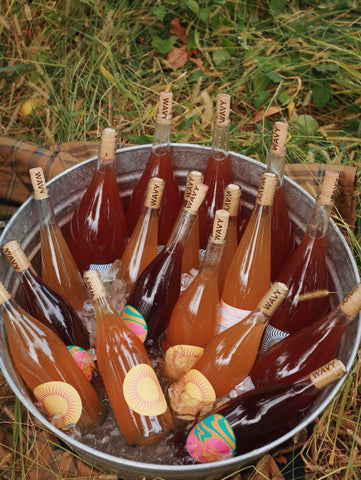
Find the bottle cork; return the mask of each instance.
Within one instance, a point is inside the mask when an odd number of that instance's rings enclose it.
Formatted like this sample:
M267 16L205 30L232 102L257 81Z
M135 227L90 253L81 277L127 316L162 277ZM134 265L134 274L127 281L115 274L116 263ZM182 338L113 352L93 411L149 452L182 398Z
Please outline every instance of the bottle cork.
M215 125L220 126L229 126L230 124L229 116L230 112L230 99L231 99L230 95L226 94L220 94L217 96L216 109L216 114Z
M287 137L288 127L288 126L287 122L277 121L279 122L275 122L274 127L272 141L270 149L270 152L275 153L284 153L286 149L285 145Z
M108 296L101 278L99 271L95 270L89 270L84 273L83 278L89 292L90 297L93 303L97 300Z
M212 237L212 243L223 243L226 237L227 229L228 228L229 212L223 209L220 209L215 212L215 215L213 224Z
M345 365L338 359L334 359L325 365L324 365L310 374L310 379L317 389L322 389L332 382L343 377L347 372Z
M361 283L358 283L352 290L342 301L340 305L341 310L349 317L352 318L356 315L361 308Z
M159 209L160 207L162 197L165 185L165 181L158 177L153 177L149 179L144 205L149 208L155 209Z
M261 178L259 183L257 195L256 199L256 203L266 206L272 206L275 192L277 186L278 178L275 174L268 172L261 174Z
M158 113L156 118L156 122L159 123L167 125L171 124L172 118L172 104L173 96L172 92L162 92L160 93L159 102Z
M193 170L189 172L188 171L187 177L184 194L184 201L187 201L189 198L196 183L200 183L203 182L204 175L199 171Z
M105 128L102 133L99 152L99 160L104 164L112 163L115 160L117 143L117 133L115 129L109 128Z
M242 191L241 187L236 184L230 184L225 187L225 189L222 208L228 212L231 217L234 217L238 215L238 211L240 199Z
M187 211L193 214L197 214L201 204L203 201L209 188L208 186L203 183L197 183L194 188L191 194L184 207L183 207L185 211Z
M1 305L7 301L10 300L11 296L11 295L6 288L2 282L0 280L0 305Z
M258 305L259 309L266 315L270 317L275 312L287 295L289 290L287 286L284 283L275 281L271 286L267 293L262 298Z
M40 200L48 197L49 195L48 189L47 189L44 175L43 170L41 167L37 167L29 170L31 180L34 192L34 197L36 200Z
M12 241L8 242L2 247L2 249L16 273L20 273L28 269L32 265L16 239Z
M336 190L338 185L339 173L335 171L326 171L325 174L324 179L322 183L320 192L317 199L319 202L325 205L330 205L334 203Z

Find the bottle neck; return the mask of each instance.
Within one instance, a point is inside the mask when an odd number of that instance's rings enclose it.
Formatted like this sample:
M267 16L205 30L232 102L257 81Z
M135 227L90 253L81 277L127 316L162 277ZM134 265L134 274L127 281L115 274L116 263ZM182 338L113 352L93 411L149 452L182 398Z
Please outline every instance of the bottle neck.
M40 227L51 224L57 225L52 205L50 201L50 197L46 197L41 199L36 200L36 204L38 212Z
M276 152L270 151L268 157L268 163L267 170L268 172L276 174L278 178L279 184L280 187L283 184L285 167L285 163L286 151L282 152Z
M171 123L167 124L160 123L156 122L155 127L153 138L152 149L154 151L158 150L160 148L165 148L169 149L170 147L170 141L172 125Z
M214 123L214 127L212 141L212 152L213 156L215 155L216 159L221 153L222 157L227 156L229 149L229 134L230 126L220 126Z
M207 246L205 254L200 271L201 273L205 271L212 271L218 274L218 272L222 258L223 253L226 242L226 240L219 243L215 243L211 235L210 237Z
M326 236L328 226L333 206L333 204L324 204L316 200L316 202L311 219L310 223L307 229L307 234L313 238L322 238Z
M190 233L198 215L181 208L174 226L171 233L168 241L166 247L168 251L173 251L180 248L183 249L189 237Z
M115 171L115 159L112 161L107 160L107 161L102 160L99 156L97 162L97 170L102 173L106 173L111 171Z

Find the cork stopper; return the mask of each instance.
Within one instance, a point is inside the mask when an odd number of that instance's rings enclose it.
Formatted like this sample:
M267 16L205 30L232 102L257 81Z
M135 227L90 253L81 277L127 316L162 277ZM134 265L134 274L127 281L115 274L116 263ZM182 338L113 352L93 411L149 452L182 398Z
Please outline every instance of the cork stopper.
M5 244L2 249L16 273L20 273L28 269L32 265L16 239Z
M259 183L257 195L256 199L256 203L266 206L272 206L275 192L277 186L278 178L275 174L268 172L261 174L261 178Z
M188 172L187 177L184 194L184 200L185 202L189 199L193 189L196 183L202 183L204 177L202 173L198 171L194 170Z
M116 154L117 140L117 133L115 129L109 128L105 128L102 133L99 152L99 160L104 164L106 164L114 162Z
M160 207L162 197L165 185L165 181L158 177L151 177L148 183L147 191L144 203L145 207L155 209L159 209Z
M283 122L279 121L275 122L274 126L272 142L270 149L270 152L275 153L284 153L286 148L285 146L287 135L288 130L288 126L287 122Z
M2 282L0 280L0 305L1 305L7 301L10 300L11 296L11 295L6 288Z
M206 185L202 183L197 183L193 189L191 194L184 207L183 207L185 211L187 211L193 214L197 214L201 204L203 201L205 197L209 187Z
M229 216L229 212L223 209L216 210L213 224L212 237L212 243L223 243L226 237L227 230L228 226Z
M167 125L171 124L172 118L172 104L173 96L172 92L162 92L160 93L159 102L158 113L156 118L156 122L159 123Z
M225 187L225 189L222 208L228 212L231 217L234 217L238 215L239 204L242 191L241 187L236 184L230 184Z
M335 195L338 184L339 177L339 173L335 171L326 171L325 174L324 179L322 183L320 192L318 196L317 201L325 205L331 205L334 203Z
M334 359L325 365L324 365L310 374L310 378L312 382L317 389L322 389L334 381L343 377L347 372L345 365L338 359Z
M34 192L34 197L36 200L40 200L49 197L49 193L47 188L43 170L41 167L37 167L29 170L29 172Z
M352 290L342 301L340 305L341 310L349 317L352 318L356 315L361 308L361 283L358 283Z
M230 125L230 121L229 117L230 113L230 99L231 99L230 95L226 94L220 94L217 96L216 109L216 114L215 125L220 126L228 126Z
M83 278L89 292L90 297L93 303L99 299L103 298L108 296L100 275L99 271L95 270L89 270L84 273Z
M267 293L262 298L258 305L259 309L267 316L271 317L286 297L288 293L289 289L284 283L275 281L271 286Z

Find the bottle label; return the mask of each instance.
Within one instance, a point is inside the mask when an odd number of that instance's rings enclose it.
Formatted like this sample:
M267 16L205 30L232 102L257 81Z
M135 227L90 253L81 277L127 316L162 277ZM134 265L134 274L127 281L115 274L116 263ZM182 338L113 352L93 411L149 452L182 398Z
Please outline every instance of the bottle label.
M124 379L123 386L123 395L129 407L137 413L146 416L154 416L163 414L167 409L167 403L157 377L152 367L146 364L138 364L129 370Z
M82 411L82 402L79 394L73 386L67 383L59 381L53 381L38 385L33 392L36 398L45 408L49 414L57 417L56 422L57 428L63 428L70 425L76 424L80 418Z
M281 340L289 336L289 334L276 328L269 324L268 324L265 329L259 351L263 353L265 352L275 344L279 342Z
M77 363L84 374L89 381L91 380L93 373L96 369L96 366L91 356L87 351L80 347L71 345L66 347L71 354L76 363Z
M128 327L134 331L134 332L143 343L145 342L148 332L148 327L146 322L144 318L138 310L133 307L129 305L125 305L121 313L122 320L126 323Z
M165 370L168 376L175 379L179 378L190 370L196 362L203 354L204 348L198 346L188 345L175 345L168 348L166 352L165 359Z
M186 448L191 457L195 460L201 463L207 463L232 457L236 449L236 438L233 430L230 424L226 418L219 414L213 414L204 418L196 425L192 428L186 439Z
M184 390L188 397L198 400L199 402L206 403L214 402L216 399L216 395L212 385L204 375L199 371L195 369L191 369L191 370L187 372L183 379Z
M221 301L221 305L219 322L218 327L218 333L219 333L229 328L246 318L251 312L251 310L246 310L233 307L229 305L222 300Z

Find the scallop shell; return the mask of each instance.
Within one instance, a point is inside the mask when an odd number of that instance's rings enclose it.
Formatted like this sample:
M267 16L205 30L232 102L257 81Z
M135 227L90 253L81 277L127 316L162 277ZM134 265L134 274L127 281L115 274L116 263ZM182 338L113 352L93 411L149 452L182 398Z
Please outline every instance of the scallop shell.
M184 385L184 389L189 396L196 399L200 402L206 402L204 403L213 402L216 400L216 395L214 390L211 384L208 380L202 373L195 369L193 369L188 371L183 379Z
M146 364L139 364L132 368L127 374L123 383L123 394L127 403L131 409L140 414L150 416L163 414L167 409L167 403L157 377L152 367Z
M80 396L75 388L71 385L67 383L59 381L53 381L38 385L33 392L38 401L42 403L45 408L50 415L59 417L56 422L57 428L62 428L68 425L77 423L82 413L82 402Z
M147 324L144 318L137 309L129 305L125 305L121 313L121 317L125 322L129 328L131 328L134 332L140 339L143 344L146 339L148 333L148 329Z
M233 456L236 448L236 439L232 428L226 418L219 414L212 414L202 420L192 428L186 440L186 449L193 459L201 463L211 462L228 458Z
M91 356L87 351L80 347L70 345L72 346L67 346L67 348L76 362L79 366L88 380L90 381L92 377L93 373L96 369L96 366Z

